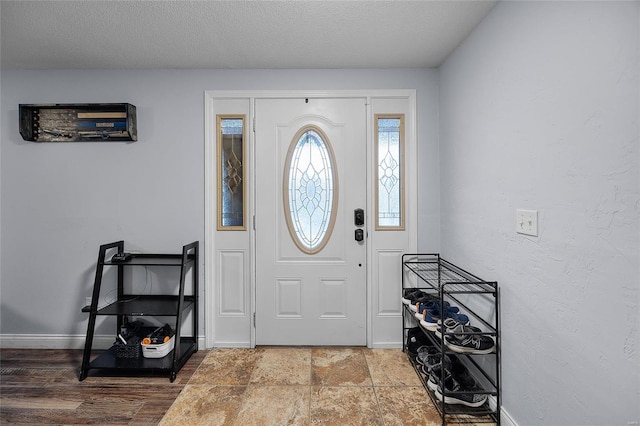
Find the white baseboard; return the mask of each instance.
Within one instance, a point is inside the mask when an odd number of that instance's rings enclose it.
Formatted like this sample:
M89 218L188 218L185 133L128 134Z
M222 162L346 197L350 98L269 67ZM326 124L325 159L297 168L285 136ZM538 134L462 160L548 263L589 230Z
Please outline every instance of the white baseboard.
M235 342L229 341L226 341L222 342L214 342L213 347L214 348L251 348L251 343L247 341L241 341Z
M370 348L375 349L402 349L403 345L404 344L400 341L401 342L373 342L370 347Z
M500 409L501 417L500 415L501 424L507 426L518 426L518 425L508 412L503 408Z
M518 426L517 424L505 409L501 407L500 414L500 424L507 426ZM498 410L497 409L497 404L496 397L490 395L488 398L489 408L494 411Z
M45 335L31 334L2 334L0 337L0 348L5 349L84 349L86 335L55 335L49 334ZM92 349L101 350L107 349L113 345L115 338L111 335L95 335L93 342ZM205 348L205 341L204 336L198 336L198 348Z
M2 334L0 337L0 348L7 349L83 349L85 343L86 335L57 335L49 334L45 335L35 334ZM95 335L93 345L95 349L108 349L114 341L114 336L101 336Z

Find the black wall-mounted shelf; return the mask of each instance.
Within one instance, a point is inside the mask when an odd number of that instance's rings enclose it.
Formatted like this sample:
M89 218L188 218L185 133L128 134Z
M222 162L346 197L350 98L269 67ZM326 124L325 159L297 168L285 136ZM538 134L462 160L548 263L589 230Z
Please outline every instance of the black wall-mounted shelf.
M102 141L137 141L137 129L136 106L126 103L110 103L90 104L19 104L19 128L22 138L27 141L38 142L79 142Z

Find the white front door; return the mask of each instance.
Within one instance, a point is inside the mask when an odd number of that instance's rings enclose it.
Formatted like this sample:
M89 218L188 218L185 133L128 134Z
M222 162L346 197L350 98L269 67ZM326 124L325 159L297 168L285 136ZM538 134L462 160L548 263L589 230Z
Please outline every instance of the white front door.
M366 209L366 98L310 99L255 99L255 171L255 236L256 250L255 341L259 345L366 345L366 229L354 223L354 209ZM356 229L362 229L364 240L356 241Z

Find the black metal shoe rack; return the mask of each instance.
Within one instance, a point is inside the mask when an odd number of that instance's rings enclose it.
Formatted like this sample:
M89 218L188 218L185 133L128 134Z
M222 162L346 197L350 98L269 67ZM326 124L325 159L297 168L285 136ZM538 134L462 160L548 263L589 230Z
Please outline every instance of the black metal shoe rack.
M482 335L491 336L495 342L495 351L487 355L453 353L444 343L444 339L453 333L443 332L442 339L420 325L413 312L407 305L403 305L403 348L433 403L440 413L443 425L453 422L458 423L493 423L500 424L501 397L500 392L500 335L499 294L497 282L488 282L441 258L439 254L404 254L402 258L402 295L407 288L417 288L440 299L440 307L446 302L459 307L461 312L469 317L470 325L480 328ZM420 327L429 340L441 350L441 356L456 356L468 368L469 372L481 389L475 393L488 395L487 402L476 408L458 404L444 404L448 396L455 397L456 393L442 388L442 402L438 399L432 390L427 386L428 376L422 371L421 366L409 353L407 346L408 329ZM444 383L445 370L441 369L440 383Z
M83 307L82 311L90 314L79 380L83 380L88 376L89 370L98 370L104 373L119 375L168 375L171 382L175 380L177 373L198 348L197 332L198 328L198 289L199 241L182 246L182 253L164 254L133 253L126 261L111 261L113 254L125 252L124 241L100 245L91 305ZM175 331L174 337L175 341L174 349L162 358L146 358L140 353L132 357L118 357L118 348L115 344L92 359L92 347L97 316L116 316L117 327L114 334L114 340L123 325L136 318L145 317L171 317L173 323L169 324ZM124 268L151 267L174 268L178 270L180 275L175 290L169 294L145 294L126 292L124 282ZM105 269L116 268L116 285L117 297L115 301L103 307L98 307ZM183 319L190 317L191 334L187 335L182 334ZM192 275L188 281L188 271Z

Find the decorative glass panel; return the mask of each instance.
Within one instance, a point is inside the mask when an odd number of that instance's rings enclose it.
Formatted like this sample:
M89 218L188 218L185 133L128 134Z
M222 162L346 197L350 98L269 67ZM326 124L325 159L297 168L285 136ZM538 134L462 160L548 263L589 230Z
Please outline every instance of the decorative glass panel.
M404 115L376 115L376 161L377 165L376 172L377 191L376 196L376 229L382 230L387 229L404 229L404 194L403 171L404 137Z
M243 171L244 159L244 116L230 116L218 115L218 122L218 210L218 230L245 230L245 179Z
M296 134L290 146L286 161L283 186L285 214L290 233L297 246L304 252L310 254L319 252L325 245L330 237L335 219L337 204L337 179L334 166L335 162L334 155L328 140L320 129L312 126L308 126L302 129Z

